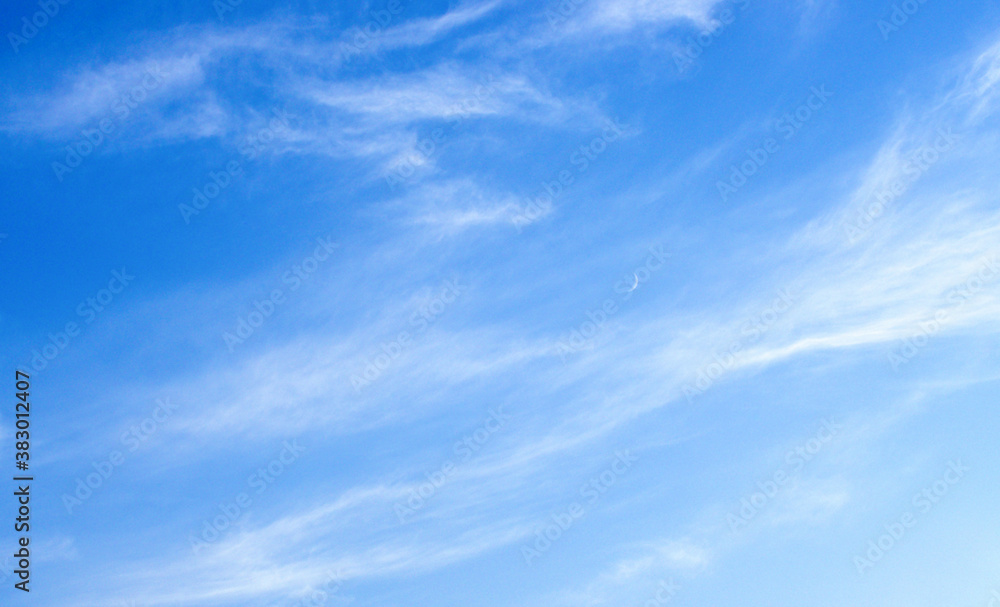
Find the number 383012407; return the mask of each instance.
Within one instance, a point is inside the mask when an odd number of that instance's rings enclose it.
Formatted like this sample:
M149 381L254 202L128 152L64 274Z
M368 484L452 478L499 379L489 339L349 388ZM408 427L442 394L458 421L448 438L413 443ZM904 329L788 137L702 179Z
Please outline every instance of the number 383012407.
M16 426L15 444L16 452L15 456L17 468L21 470L27 470L27 461L30 457L29 452L30 404L29 400L30 390L30 376L18 370L16 374L16 390L15 395L17 400L15 408Z

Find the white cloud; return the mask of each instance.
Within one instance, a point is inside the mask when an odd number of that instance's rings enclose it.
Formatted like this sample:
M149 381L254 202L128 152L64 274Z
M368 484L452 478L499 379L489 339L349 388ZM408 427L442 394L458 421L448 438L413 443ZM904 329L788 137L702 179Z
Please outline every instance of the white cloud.
M422 185L389 206L387 212L402 214L406 223L430 230L431 235L438 238L456 235L471 229L491 227L506 229L513 233L515 226L540 220L547 212L527 213L527 202L512 195L487 192L469 179L430 182Z
M588 16L587 25L592 28L622 31L629 30L642 25L666 25L675 24L680 20L703 26L710 22L710 12L719 0L595 0L592 13Z
M440 39L454 30L478 21L495 11L503 5L503 0L491 0L480 3L469 3L455 8L439 17L423 18L405 22L372 37L370 44L364 46L367 52L425 45Z

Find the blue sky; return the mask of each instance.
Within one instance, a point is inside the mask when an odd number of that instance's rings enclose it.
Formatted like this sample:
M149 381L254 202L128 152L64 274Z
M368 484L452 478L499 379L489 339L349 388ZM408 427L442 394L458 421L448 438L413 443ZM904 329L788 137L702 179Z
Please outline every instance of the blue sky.
M193 2L100 4L8 1L0 11L5 44L0 61L4 286L0 315L3 367L32 375L32 595L13 590L13 559L0 562L11 605L474 605L968 605L1000 605L996 401L1000 299L1000 123L1000 10L991 2L800 0L613 0L326 3ZM13 407L3 409L0 440L13 451Z

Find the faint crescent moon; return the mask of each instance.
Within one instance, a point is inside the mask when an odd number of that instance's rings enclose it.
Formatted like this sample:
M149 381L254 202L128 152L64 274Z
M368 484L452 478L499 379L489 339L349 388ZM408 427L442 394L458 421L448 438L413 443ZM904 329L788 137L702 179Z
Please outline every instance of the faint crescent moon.
M629 289L629 293L633 291L638 287L639 281L637 274L634 273L635 281L634 285Z

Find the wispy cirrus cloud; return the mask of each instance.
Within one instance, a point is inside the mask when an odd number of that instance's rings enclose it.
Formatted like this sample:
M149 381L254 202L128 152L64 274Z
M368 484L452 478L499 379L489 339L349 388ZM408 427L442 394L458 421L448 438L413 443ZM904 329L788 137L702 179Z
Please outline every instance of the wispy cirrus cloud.
M965 63L959 83L928 102L914 102L887 132L878 135L861 165L821 167L822 182L807 192L821 199L817 218L787 225L755 243L751 253L768 257L769 269L742 277L699 274L692 259L671 268L662 288L650 283L613 317L605 312L597 338L563 363L555 347L567 328L598 318L602 298L576 311L550 285L581 285L574 277L597 275L595 260L633 250L659 228L647 226L640 239L624 229L619 246L587 240L576 227L614 215L632 217L631 198L603 193L597 176L580 194L602 202L599 216L577 207L549 235L512 235L508 224L524 207L479 166L455 171L428 158L426 176L388 202L364 200L359 210L335 208L322 218L333 223L379 214L377 248L330 264L320 289L305 295L272 335L266 331L230 357L105 390L126 410L166 392L186 407L148 443L156 475L241 458L269 440L302 433L331 448L365 437L381 444L320 482L323 487L282 494L239 524L242 532L191 555L183 532L167 540L169 552L114 580L156 604L266 600L298 596L333 570L354 581L394 579L440 570L506 549L537 531L537 521L572 499L606 449L633 439L640 425L657 429L656 444L679 442L690 432L649 421L687 405L683 389L738 342L742 350L712 378L718 387L818 357L831 365L869 360L949 302L949 296L995 255L1000 216L995 209L994 97L998 46ZM89 123L154 62L177 71L144 110L156 117L136 128L147 141L233 140L259 124L269 105L285 106L297 119L275 148L281 153L370 161L371 177L417 150L427 131L469 119L490 132L482 146L505 154L500 132L513 126L555 130L599 116L590 92L574 97L523 63L490 60L479 64L433 58L417 69L342 76L333 44L279 25L258 30L198 30L192 40L151 43L147 58L100 65L38 101L50 113L35 128L28 113L15 117L10 128L51 135ZM607 571L573 600L608 601L618 587L674 573L696 575L719 561L730 547L718 499L698 494L702 515L649 542L611 546ZM518 404L518 426L453 476L448 487L401 531L391 507L418 487L452 444L409 435L458 427L470 410L490 401ZM626 41L638 29L706 24L716 2L593 1L568 18L557 38L615 35ZM182 328L183 357L223 348L216 327L231 327L233 314L219 302L252 302L272 277L255 275L239 283L216 283L203 298L164 295L128 323L150 327L172 307L209 320ZM820 465L755 521L767 530L826 525L853 502L859 482ZM440 279L456 268L475 278L469 291L359 395L350 381L430 304ZM501 12L500 2L459 6L443 16L392 25L371 46L372 53L428 44ZM959 135L855 241L846 236L843 225L881 189L907 177L915 154L952 122ZM987 285L953 314L944 334L995 334L1000 303L996 283ZM265 97L241 104L216 82L236 56L263 57L274 81L249 70L242 84ZM781 288L793 293L792 302L755 340L746 341L745 325L768 311ZM740 275L748 251L728 248L724 229L714 234L713 263ZM855 422L844 443L863 450L866 436L878 434L880 419ZM728 142L682 163L686 176L716 162ZM415 442L403 457L392 449L404 434ZM845 195L829 193L828 183L855 183ZM791 188L767 195L795 204ZM573 241L584 241L577 258L565 254ZM497 67L494 78L482 82L482 66ZM706 303L695 296L713 291L723 294ZM983 380L963 375L951 388ZM240 482L241 469L224 469Z
M234 147L266 125L266 116L277 109L294 117L292 127L282 131L268 148L270 153L310 155L369 161L369 180L380 180L391 167L416 159L425 171L437 162L420 145L427 135L421 129L445 127L448 141L468 136L466 124L479 121L517 120L550 128L574 128L599 122L603 115L591 103L553 93L543 78L513 64L488 68L447 59L416 70L393 71L359 76L343 71L344 51L324 38L326 25L285 19L241 28L185 27L145 41L136 47L135 58L92 64L59 77L50 89L14 99L3 126L8 132L32 133L59 143L80 135L80 129L97 129L101 120L113 120L115 141L126 148L209 139ZM377 39L382 48L423 45L461 25L472 23L500 7L499 2L459 7L440 16L390 24ZM254 90L254 102L249 104L221 83L235 70L243 75L239 95ZM253 64L236 63L236 57L255 57ZM365 46L363 53L374 53L378 45Z
M457 29L477 22L504 6L504 0L489 0L484 2L468 3L458 6L439 17L422 18L405 21L380 32L370 38L370 42L364 46L365 50L372 53L382 50L391 50L426 45L438 40ZM352 35L346 39L351 42Z

